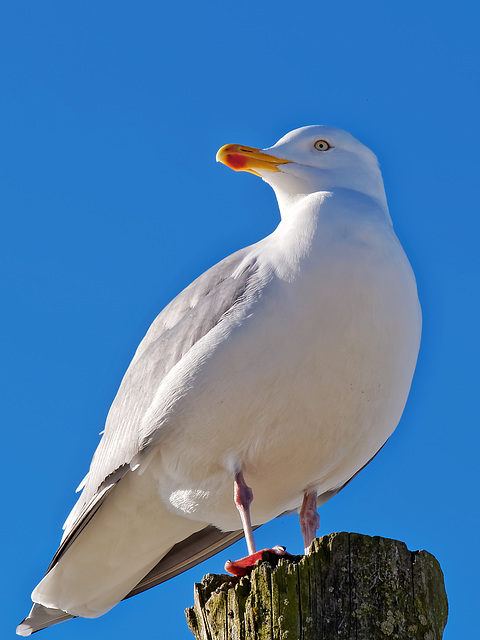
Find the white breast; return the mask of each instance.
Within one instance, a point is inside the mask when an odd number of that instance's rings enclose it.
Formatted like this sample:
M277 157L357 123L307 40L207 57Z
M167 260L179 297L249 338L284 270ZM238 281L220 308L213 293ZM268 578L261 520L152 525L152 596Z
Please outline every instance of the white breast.
M210 522L226 530L239 528L239 520L232 498L232 477L240 467L255 496L252 506L253 523L259 524L300 505L305 489L316 488L320 494L340 487L374 456L395 429L405 405L414 370L420 338L420 315L415 282L409 263L389 224L370 223L368 216L353 222L334 200L322 208L323 217L313 217L309 211L287 234L282 228L257 246L263 269L274 273L259 299L248 311L245 318L212 350L173 409L162 441L149 468L156 478L162 498L170 507L192 518Z

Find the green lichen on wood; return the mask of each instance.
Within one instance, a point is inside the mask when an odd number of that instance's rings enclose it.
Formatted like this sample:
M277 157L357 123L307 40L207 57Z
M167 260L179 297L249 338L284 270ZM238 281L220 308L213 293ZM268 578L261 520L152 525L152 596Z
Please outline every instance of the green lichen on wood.
M430 640L428 634L430 629L434 627L443 620L446 622L448 614L448 605L443 580L436 579L439 574L443 576L440 566L435 557L425 551L420 551L416 553L412 563L413 569L413 591L416 613L420 630L425 629L424 636L426 640ZM435 636L431 636L431 640L435 639Z
M195 605L186 611L188 625L197 640L441 640L447 617L447 602L441 569L435 558L425 551L411 553L403 543L383 538L344 533L336 533L313 541L310 555L286 559L267 553L248 578L239 579L226 576L206 576L200 584L195 585Z
M301 621L299 618L299 586L298 567L296 563L289 562L285 560L281 560L276 568L275 579L271 581L272 605L272 619L276 622L272 627L272 637L276 640L283 640L283 638L290 638L292 633L296 635L300 633Z

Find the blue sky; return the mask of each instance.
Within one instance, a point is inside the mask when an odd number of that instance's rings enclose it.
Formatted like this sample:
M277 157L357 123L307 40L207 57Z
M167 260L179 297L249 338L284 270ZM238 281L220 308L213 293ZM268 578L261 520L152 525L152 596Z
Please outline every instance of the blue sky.
M241 3L187 2L162 6L156 2L36 2L19 0L0 9L0 164L2 335L3 480L2 573L2 637L10 637L29 608L29 595L57 548L63 521L74 503L74 489L85 474L112 399L136 347L155 315L191 280L226 255L271 233L279 219L273 192L253 175L237 174L214 162L217 149L229 141L266 148L291 129L308 124L328 124L347 129L375 151L381 162L393 223L416 272L424 316L423 343L410 398L399 428L379 456L346 489L321 509L321 533L346 530L401 539L413 550L424 548L435 554L444 570L451 611L444 639L476 637L476 622L478 558L469 548L478 537L478 373L479 343L478 258L479 90L478 6L474 3L392 2L365 0ZM42 632L45 638L169 638L190 639L182 611L193 602L193 583L209 572L222 571L225 553L173 580L118 606L96 621L75 620ZM280 543L296 554L302 550L297 518L289 517L268 524L257 532L259 547ZM239 543L227 556L245 555L244 543Z

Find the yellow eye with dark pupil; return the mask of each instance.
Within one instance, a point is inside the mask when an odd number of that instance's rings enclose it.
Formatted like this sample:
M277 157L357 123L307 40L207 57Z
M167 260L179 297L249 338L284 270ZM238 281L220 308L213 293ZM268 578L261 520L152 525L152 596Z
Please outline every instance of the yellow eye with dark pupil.
M314 147L318 150L323 151L327 150L331 148L331 145L325 140L318 140L314 143Z

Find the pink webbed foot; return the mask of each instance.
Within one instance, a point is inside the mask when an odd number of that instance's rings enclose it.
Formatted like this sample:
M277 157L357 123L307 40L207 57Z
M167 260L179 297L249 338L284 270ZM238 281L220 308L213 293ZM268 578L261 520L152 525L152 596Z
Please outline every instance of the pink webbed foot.
M277 544L275 547L261 550L250 555L235 561L228 560L225 564L225 570L235 576L244 576L249 574L252 570L254 566L262 557L264 553L269 552L280 557L293 557L284 549L286 548Z

